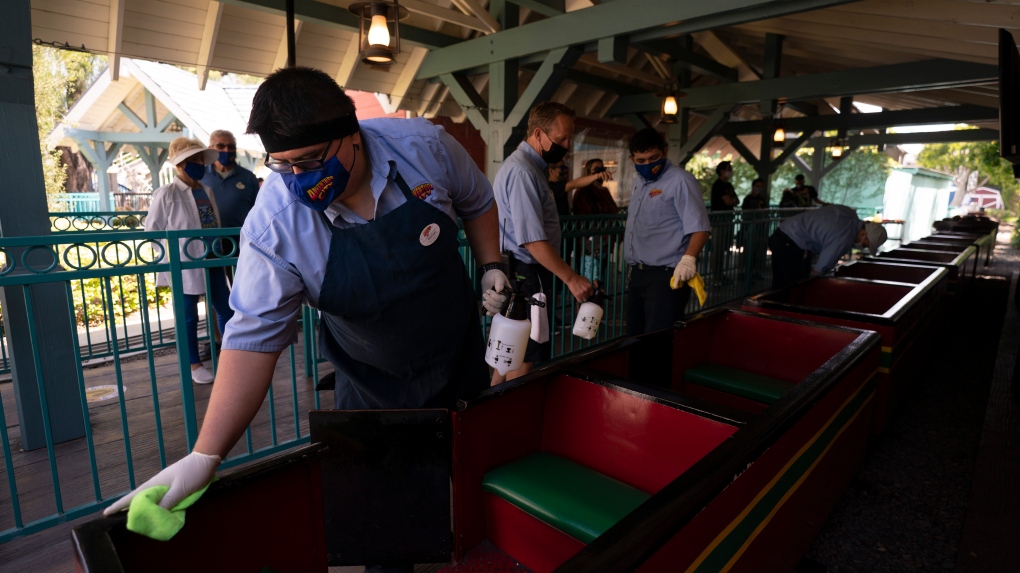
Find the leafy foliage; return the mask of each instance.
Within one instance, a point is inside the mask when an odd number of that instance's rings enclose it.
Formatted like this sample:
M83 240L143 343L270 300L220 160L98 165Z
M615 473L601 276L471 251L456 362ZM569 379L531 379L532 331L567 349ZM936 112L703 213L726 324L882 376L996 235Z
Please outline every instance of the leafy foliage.
M924 167L950 173L954 176L957 192L953 200L953 205L960 205L966 192L984 185L991 185L999 188L1004 202L1008 210L1015 212L1017 205L1018 184L1014 178L1011 164L999 156L999 141L991 142L947 143L926 145L917 158L918 164Z
M73 104L105 67L105 57L84 53L33 45L33 69L36 113L43 166L45 188L47 193L60 193L64 191L66 173L60 161L61 153L57 150L47 150L45 140Z

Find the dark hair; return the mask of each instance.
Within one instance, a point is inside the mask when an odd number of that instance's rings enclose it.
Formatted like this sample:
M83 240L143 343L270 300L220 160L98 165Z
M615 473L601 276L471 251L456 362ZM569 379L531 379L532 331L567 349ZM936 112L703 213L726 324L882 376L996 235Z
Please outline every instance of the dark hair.
M731 162L727 161L723 161L718 164L716 168L716 173L720 175L723 170L729 169L732 170L732 166Z
M599 158L593 158L585 162L584 167L584 172L586 175L590 175L593 164L597 162L605 164L603 160Z
M246 132L250 134L268 132L287 137L297 136L303 127L332 119L350 116L355 113L355 104L331 76L320 70L307 67L293 67L279 69L267 77L257 90L252 102L252 108Z
M665 150L667 146L666 141L662 135L653 128L649 127L637 132L631 139L629 143L629 151L631 155L656 149L661 150Z
M576 117L574 110L562 104L555 102L544 102L535 106L530 110L527 129L529 137L533 133L536 128L540 128L546 132L559 115L565 115L570 118Z
M795 180L805 180L805 176L802 174L798 174L795 176Z
M752 188L755 184L762 183L764 184L764 180L760 178L756 178L752 183Z

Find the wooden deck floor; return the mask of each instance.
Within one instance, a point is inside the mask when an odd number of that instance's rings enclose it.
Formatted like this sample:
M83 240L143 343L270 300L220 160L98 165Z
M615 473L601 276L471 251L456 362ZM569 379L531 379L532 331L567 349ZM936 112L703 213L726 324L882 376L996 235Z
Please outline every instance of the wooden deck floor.
M160 461L152 380L149 360L143 356L121 363L129 439L124 441L119 402L116 398L88 404L102 499L110 499L130 490L127 447L129 444L136 486L160 470ZM298 416L295 423L295 386L291 380L290 352L283 353L276 367L272 387L276 424L270 424L270 407L267 399L250 427L252 448L256 450L273 445L272 433L275 427L277 442L282 443L308 432L306 412L315 408L314 381L304 376L303 347L294 346L294 367L297 373L296 390ZM47 450L22 451L13 384L0 384L0 393L7 422L23 522L28 523L55 513L56 509ZM52 527L42 532L0 545L0 571L74 571L69 535L73 522ZM176 352L164 352L152 359L166 461L170 463L185 455L187 450ZM96 500L86 440L82 438L55 446L61 495L65 511ZM15 525L5 468L0 465L0 531ZM115 366L111 364L84 370L85 387L116 384ZM213 385L193 385L198 420L201 424ZM247 452L247 441L243 437L231 452L231 456ZM323 392L319 399L328 407L332 405L332 392ZM332 369L327 363L320 366L320 375Z

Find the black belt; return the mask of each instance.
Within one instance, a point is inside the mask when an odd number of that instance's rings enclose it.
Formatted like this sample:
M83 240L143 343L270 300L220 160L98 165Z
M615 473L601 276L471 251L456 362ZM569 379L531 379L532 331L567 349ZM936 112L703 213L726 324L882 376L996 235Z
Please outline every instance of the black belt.
M656 266L646 265L642 263L638 263L630 267L633 269L638 270L663 271L672 272L675 267L665 266Z

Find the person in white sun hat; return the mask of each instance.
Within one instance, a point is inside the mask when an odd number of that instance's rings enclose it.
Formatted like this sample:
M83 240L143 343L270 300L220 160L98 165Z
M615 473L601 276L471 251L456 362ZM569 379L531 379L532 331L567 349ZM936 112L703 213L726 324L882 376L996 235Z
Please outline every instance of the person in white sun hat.
M146 231L220 228L220 221L213 190L200 182L206 173L206 167L217 160L217 150L208 148L198 140L179 136L170 143L168 161L175 167L176 175L172 182L154 191L150 208L146 220ZM230 291L222 268L181 270L185 309L185 324L192 379L197 384L213 383L214 375L203 364L199 356L197 333L199 298L207 294L215 310L221 333L233 314L229 304ZM179 246L182 262L214 255L215 241L192 241L188 244L182 239ZM157 286L170 286L169 277L164 271L157 279ZM210 293L206 293L204 272L209 272Z

